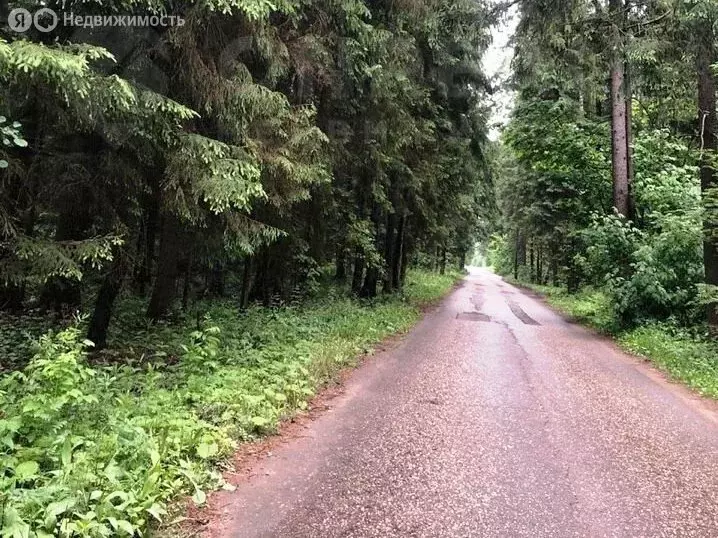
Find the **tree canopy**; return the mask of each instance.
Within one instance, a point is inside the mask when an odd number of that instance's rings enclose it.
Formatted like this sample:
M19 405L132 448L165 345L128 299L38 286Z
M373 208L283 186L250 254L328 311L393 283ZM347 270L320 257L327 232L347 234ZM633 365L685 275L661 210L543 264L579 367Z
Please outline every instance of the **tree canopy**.
M256 298L267 304L307 287L321 266L334 263L337 280L349 279L353 293L366 297L401 289L407 265L415 261L440 267L463 263L482 227L476 223L493 208L491 178L485 157L488 85L480 65L495 13L482 2L435 0L399 3L348 1L334 2L196 2L176 4L157 2L51 2L45 6L80 19L129 13L134 16L171 15L185 23L172 26L59 27L51 36L34 28L21 34L4 27L0 43L3 128L0 280L0 305L13 310L36 304L61 311L92 310L89 338L102 347L117 296L148 293L147 317L156 321L197 297L233 295L240 309ZM39 7L22 3L8 7Z

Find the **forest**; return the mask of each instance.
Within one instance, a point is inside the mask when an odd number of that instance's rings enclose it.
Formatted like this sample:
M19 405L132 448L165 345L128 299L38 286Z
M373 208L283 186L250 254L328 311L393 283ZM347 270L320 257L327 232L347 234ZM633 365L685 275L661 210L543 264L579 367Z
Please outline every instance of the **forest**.
M668 2L523 2L516 33L512 77L517 99L513 114L492 154L500 221L487 249L492 263L500 273L534 284L560 286L569 294L584 293L604 329L619 330L660 321L705 332L718 326L718 312L715 307L718 272L714 155L716 146L715 49L715 21L718 5L712 1Z
M552 304L652 359L702 393L718 397L718 308L718 180L715 173L718 0L395 0L192 0L0 2L0 342L0 538L142 536L182 521L174 502L185 495L201 506L209 490L227 487L220 472L237 445L275 430L340 371L387 336L410 329L425 307L447 294L471 260L483 259L505 278L544 293ZM495 26L512 17L517 21L510 78L501 85L486 74L483 61ZM14 9L56 11L61 23L50 32L37 23L22 33L10 28ZM500 90L513 93L513 112L497 139L490 139L493 96ZM126 14L142 18L171 16L182 24L147 26L93 24ZM65 14L89 24L67 26Z

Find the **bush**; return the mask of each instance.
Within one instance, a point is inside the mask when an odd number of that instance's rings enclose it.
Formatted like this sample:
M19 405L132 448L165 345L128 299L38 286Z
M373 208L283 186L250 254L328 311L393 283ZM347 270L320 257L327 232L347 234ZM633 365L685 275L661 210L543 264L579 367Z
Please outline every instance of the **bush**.
M702 241L702 214L696 168L690 164L690 151L681 142L670 138L663 130L644 134L636 140L636 176L634 186L637 224L613 215L595 216L590 226L583 232L583 240L588 246L585 255L578 257L578 262L596 285L603 285L612 299L618 317L624 325L629 326L648 320L674 318L685 324L697 319L700 287L703 278Z
M628 222L614 216L597 217L592 226L585 233L589 246L582 263L595 282L602 282L613 303L618 317L624 325L630 326L649 319L666 319L673 316L685 324L696 317L699 294L699 284L702 278L701 237L701 224L681 216L669 215L662 218L660 229L652 231L641 231Z

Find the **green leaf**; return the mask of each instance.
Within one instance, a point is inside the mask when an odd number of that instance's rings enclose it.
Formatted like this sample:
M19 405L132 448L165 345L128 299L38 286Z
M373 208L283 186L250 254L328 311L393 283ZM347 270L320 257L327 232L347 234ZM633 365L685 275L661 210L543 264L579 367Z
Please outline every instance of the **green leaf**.
M125 520L117 520L117 527L118 529L123 531L129 535L131 536L134 535L136 528L129 521Z
M61 459L63 466L69 466L71 462L73 449L72 443L69 437L65 439L61 452Z
M75 500L71 498L66 498L59 501L55 502L49 504L46 510L46 513L51 514L55 516L59 515L67 511L75 505Z
M206 494L202 490L198 488L192 497L193 502L198 506L203 505L206 501Z
M34 461L24 461L18 465L15 469L15 475L18 480L23 481L36 476L39 470L39 464Z
M0 529L2 536L7 536L13 538L30 538L30 526L22 520L19 514L12 505L5 506L2 521L3 525Z
M161 516L166 514L166 510L163 509L162 506L155 502L151 507L146 510L149 514L153 516L156 520L160 522L162 521Z
M218 453L218 446L214 443L201 443L197 448L197 454L201 459L207 459L214 456Z
M104 473L105 477L113 483L117 483L124 474L122 469L115 461L111 461L104 469Z
M253 416L251 420L252 424L257 427L263 427L269 424L269 420L267 418L260 416Z

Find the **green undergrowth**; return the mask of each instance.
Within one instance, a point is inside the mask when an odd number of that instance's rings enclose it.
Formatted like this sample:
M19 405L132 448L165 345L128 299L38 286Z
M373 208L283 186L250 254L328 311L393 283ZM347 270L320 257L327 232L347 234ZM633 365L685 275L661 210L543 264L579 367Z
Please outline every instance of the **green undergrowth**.
M624 332L618 336L618 342L629 351L647 358L673 378L684 383L701 395L718 399L718 344L704 333L678 328L665 324L652 324Z
M415 306L422 307L432 304L439 298L444 296L463 276L460 272L448 272L443 275L433 273L411 272L407 275L405 287L405 294ZM430 279L425 276L430 274Z
M627 329L620 329L608 296L599 290L585 289L571 295L562 288L521 283L516 284L529 288L543 295L548 303L562 313L607 335L614 337L621 347L648 360L674 379L683 383L703 396L718 398L718 342L711 338L703 327L684 328L668 322L662 323L654 322Z
M219 470L238 444L274 431L282 420L301 410L320 387L384 337L407 330L419 319L421 307L447 293L459 275L409 274L404 295L380 298L370 303L350 299L332 287L299 305L274 308L254 307L241 314L230 301L205 304L200 320L190 315L171 324L148 325L141 321L139 305L122 304L109 351L88 358L79 328L73 327L41 337L26 368L0 378L0 509L2 513L1 537L98 536L140 536L157 523L167 524L167 501L187 493L198 504L204 503L207 490L224 486Z

